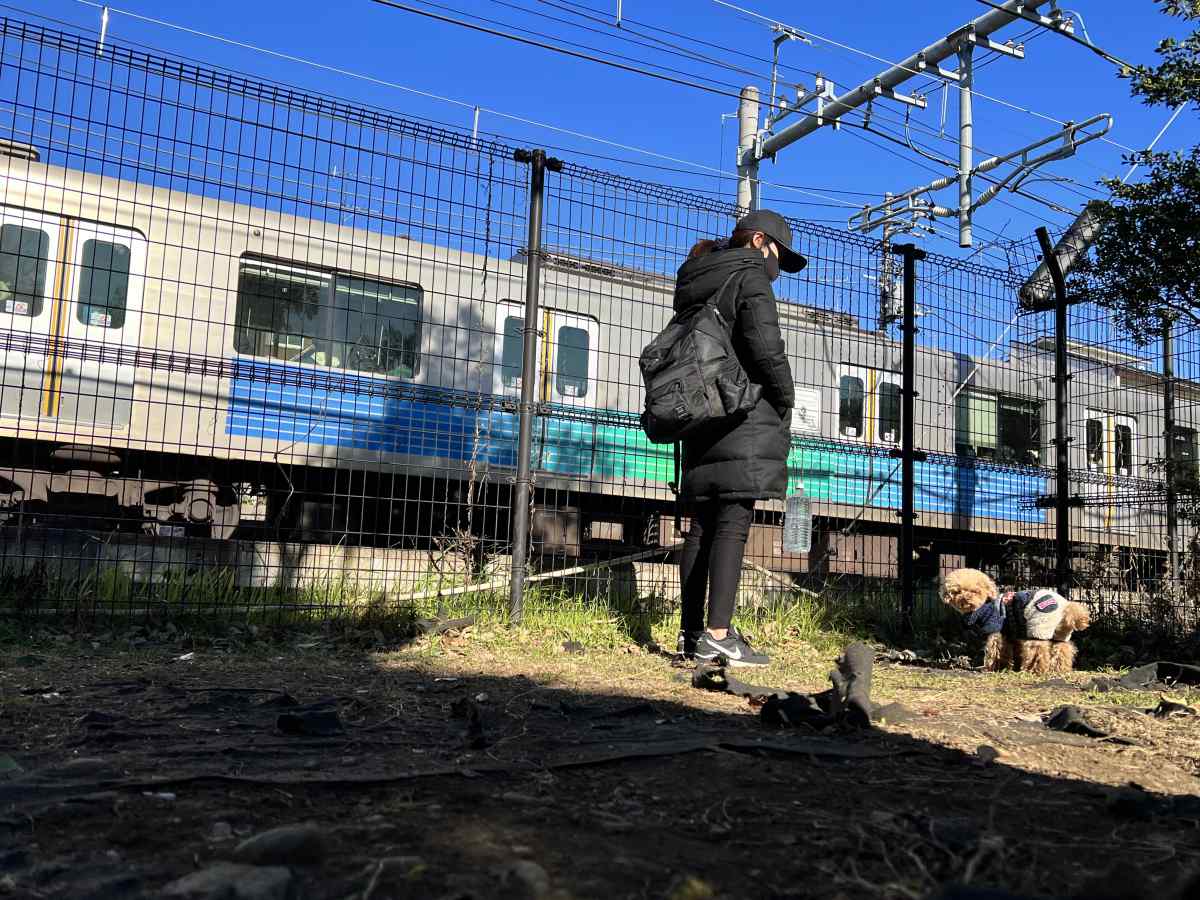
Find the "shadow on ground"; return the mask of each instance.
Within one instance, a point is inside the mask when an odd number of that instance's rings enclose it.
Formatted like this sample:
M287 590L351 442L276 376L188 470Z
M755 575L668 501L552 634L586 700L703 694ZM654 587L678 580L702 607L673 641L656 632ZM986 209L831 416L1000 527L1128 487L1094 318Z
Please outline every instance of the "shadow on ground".
M182 654L159 652L91 657L80 647L58 656L8 655L0 672L0 892L22 897L156 898L171 883L183 896L244 898L641 898L928 897L949 883L964 882L1045 897L1161 897L1200 860L1200 812L1179 799L1034 773L889 727L849 735L768 729L749 707L638 699L629 683L586 692L523 676L455 676L433 659L304 646L279 652ZM1132 887L1103 893L1088 880L1118 863L1134 872ZM1079 739L1019 723L1052 753L1071 754ZM268 848L237 849L251 835L296 822L314 827L267 838ZM213 869L222 860L254 861L275 871ZM652 677L665 680L688 676L664 660ZM178 880L199 871L221 883L210 887ZM947 689L971 690L961 678Z

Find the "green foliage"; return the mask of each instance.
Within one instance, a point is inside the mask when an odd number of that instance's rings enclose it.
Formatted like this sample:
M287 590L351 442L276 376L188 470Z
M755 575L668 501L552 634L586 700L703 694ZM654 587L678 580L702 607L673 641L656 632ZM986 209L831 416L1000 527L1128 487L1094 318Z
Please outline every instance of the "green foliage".
M1074 288L1094 302L1114 311L1118 325L1142 346L1161 338L1164 319L1200 326L1196 297L1200 297L1200 188L1200 148L1184 153L1142 153L1138 158L1149 173L1138 183L1122 184L1116 180L1105 181L1114 199L1095 203L1092 208L1100 227L1090 256L1080 263Z
M1200 147L1185 152L1165 153L1143 152L1128 158L1142 167L1142 180L1128 185L1114 178L1103 181L1112 198L1091 205L1099 226L1097 238L1088 257L1078 267L1072 285L1073 290L1114 312L1116 323L1142 346L1161 337L1164 324L1178 321L1189 326L1200 325L1200 253ZM1159 44L1160 65L1137 67L1122 73L1131 80L1131 91L1148 105L1200 103L1200 30L1181 40L1167 38ZM1200 0L1157 0L1164 13L1189 23L1200 19Z
M1148 104L1167 104L1173 106L1189 102L1200 104L1200 30L1181 40L1167 38L1160 42L1157 51L1163 61L1157 66L1137 66L1127 73L1132 83L1132 94L1140 97ZM1200 0L1158 0L1165 14L1186 21L1194 21L1200 17Z

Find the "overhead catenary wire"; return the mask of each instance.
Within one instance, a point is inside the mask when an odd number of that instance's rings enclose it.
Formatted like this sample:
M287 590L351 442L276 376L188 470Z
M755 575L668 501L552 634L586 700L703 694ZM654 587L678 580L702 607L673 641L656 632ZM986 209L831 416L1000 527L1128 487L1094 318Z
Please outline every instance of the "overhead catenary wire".
M740 99L740 91L732 91L636 66L571 49L550 42L530 38L423 9L395 0L371 0L376 4L419 15L451 25L476 31L586 61L604 65L635 74L729 98Z
M162 19L108 5L110 12L155 25L323 71L408 93L469 110L477 109L500 118L620 150L641 154L654 159L691 167L697 175L714 175L736 180L737 174L694 161L506 112L412 87L400 83L269 48ZM811 197L846 208L859 208L857 204L829 195L835 193L860 193L834 190L827 192L802 186L760 180L761 184L783 191ZM0 2L0 8L6 8L76 27L81 26ZM75 0L79 4L98 9L107 6L92 0ZM860 192L869 197L871 192Z
M547 42L550 48L565 50L573 48L586 54L605 54L615 60L623 60L641 67L661 70L666 73L686 78L709 82L714 85L727 88L735 92L741 90L742 84L724 81L699 73L683 71L659 63L630 56L612 50L600 48L570 40L566 38L456 8L434 0L415 0L423 5L458 17L457 24L472 24L465 21L467 17L476 21L528 35L540 46L545 46L542 42ZM507 6L513 6L500 0L493 0ZM601 56L591 61L604 61Z
M110 7L110 11L161 26L180 30L187 33L227 43L231 45L342 75L401 90L466 109L479 109L502 118L587 141L689 167L698 175L707 174L730 179L737 178L734 173L692 161L527 118L409 87L405 85L307 59L291 54L260 47L250 43L213 34L153 17ZM860 204L807 188L759 179L761 186L822 201L819 205L858 210ZM76 0L85 5L101 9L101 4L90 0ZM792 202L816 206L805 200L796 200ZM862 196L871 196L873 192L856 192Z
M769 65L776 64L774 60L741 50L734 47L727 47L704 39L640 20L633 19L626 15L622 19L621 31L626 31L631 24L701 46L726 52L740 57ZM573 0L562 0L566 5L575 9L579 14L598 22L603 22L616 29L611 19L603 19L594 15L586 15L595 11ZM778 69L803 73L811 77L818 77L821 73L791 64L777 62ZM549 0L537 1L563 10L563 5Z
M556 22L594 34L601 34L617 38L630 44L660 52L665 51L681 58L722 69L749 77L764 83L769 83L770 79L768 75L712 57L651 36L641 41L642 35L625 27L608 29L596 27L545 13L505 0L490 0L498 6L536 16L541 20ZM548 0L536 0L538 2L588 21L605 24L610 24L599 17L586 15Z

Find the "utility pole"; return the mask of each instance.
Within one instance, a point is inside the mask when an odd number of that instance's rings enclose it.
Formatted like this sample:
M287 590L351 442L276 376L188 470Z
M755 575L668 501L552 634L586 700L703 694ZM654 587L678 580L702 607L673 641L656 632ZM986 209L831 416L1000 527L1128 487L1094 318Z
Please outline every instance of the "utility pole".
M759 90L753 86L747 86L741 90L738 114L739 123L738 180L737 205L740 210L747 211L758 209L759 205L758 161L754 156L754 150L758 140L759 106Z
M974 32L968 30L969 39L963 38L958 49L959 123L959 239L960 247L967 248L972 246L971 208L972 203L973 129L973 112L972 103Z

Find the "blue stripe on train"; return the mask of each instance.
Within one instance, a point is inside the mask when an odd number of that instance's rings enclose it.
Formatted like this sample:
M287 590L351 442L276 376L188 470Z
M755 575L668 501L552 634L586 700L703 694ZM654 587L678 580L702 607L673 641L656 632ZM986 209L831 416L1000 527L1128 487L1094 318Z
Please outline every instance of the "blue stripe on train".
M259 363L238 366L251 377L233 378L227 425L229 435L459 461L475 459L497 466L516 466L517 418L512 412L474 408L480 399L462 392L450 402L446 391L427 391L411 397L387 396L391 382L355 375L305 384L286 383L293 367ZM1045 523L1045 511L1021 508L1020 500L1047 492L1048 480L1036 474L977 467L973 462L949 457L915 464L917 510L963 517L965 528L975 516L1030 523ZM612 428L605 428L606 440L598 441L596 423L552 416L539 417L535 428L534 457L538 470L567 476L592 477L640 485L661 484L670 476L646 478L650 454L670 456L668 448L649 448L642 440L612 446ZM804 466L792 470L793 483L799 479L812 499L882 508L900 507L899 461L888 458L827 449L801 452ZM638 428L636 417L629 416L630 434ZM670 472L669 459L661 472Z

